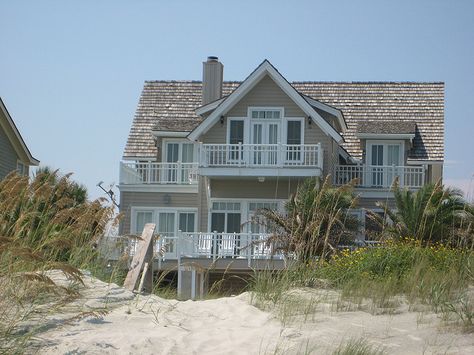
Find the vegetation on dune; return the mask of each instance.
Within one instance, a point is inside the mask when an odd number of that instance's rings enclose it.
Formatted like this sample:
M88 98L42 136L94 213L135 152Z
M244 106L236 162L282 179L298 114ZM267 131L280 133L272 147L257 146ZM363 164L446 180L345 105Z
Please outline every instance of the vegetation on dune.
M382 208L385 212L384 217L367 211L371 216L382 228L382 237L386 239L413 238L427 245L432 243L441 242L460 247L471 247L474 241L474 207L464 200L461 191L445 187L439 182L435 184L428 184L416 191L401 188L396 180L392 188L394 195L395 207L391 208L385 202L378 202L377 206Z
M272 233L267 242L278 247L274 249L288 255L293 255L300 262L306 262L318 257L322 260L328 257L335 252L338 244L342 241L352 241L358 229L357 220L347 212L354 207L357 201L353 193L353 186L349 184L339 187L332 187L328 176L324 181L318 178L306 179L298 188L295 194L291 196L285 207L285 213L269 209L261 209L254 220L265 225Z
M381 225L380 238L382 242L378 247L337 250L337 244L345 233L349 236L352 229L346 223L344 212L355 204L349 185L340 190L332 188L325 183L319 187L315 181L306 181L287 205L287 216L266 210L261 214L281 229L276 234L287 250L298 255L297 262L282 271L256 272L249 285L253 303L263 308L270 304L276 307L283 320L287 319L289 306L294 313L308 312L315 309L315 301L302 300L292 294L291 289L297 287L314 287L340 290L340 297L335 308L343 310L366 309L369 300L371 312L390 312L400 305L400 297L406 300L413 309L422 304L442 316L444 321L462 324L466 330L474 330L474 259L473 206L465 202L458 191L445 188L440 184L427 185L416 192L400 189L396 183L394 189L396 209L391 209L387 204L379 203L386 213L384 219L375 214L371 217ZM312 256L322 256L316 261ZM298 304L303 304L302 309L297 309Z
M21 331L20 324L32 317L38 317L38 312L42 305L48 304L47 309L54 309L78 295L73 289L61 287L55 284L45 271L59 268L67 277L79 283L83 282L80 268L92 269L102 264L97 247L97 242L114 213L113 208L103 206L101 200L87 201L87 190L70 179L70 175L61 176L58 172L41 168L33 179L12 173L0 182L0 340L0 353L10 353L19 350L34 333L33 328Z

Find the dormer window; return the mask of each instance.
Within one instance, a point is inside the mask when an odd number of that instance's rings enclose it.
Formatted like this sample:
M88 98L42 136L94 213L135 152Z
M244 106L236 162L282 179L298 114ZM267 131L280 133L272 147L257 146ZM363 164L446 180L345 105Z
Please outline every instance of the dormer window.
M251 109L251 118L254 119L280 119L282 115L280 109Z

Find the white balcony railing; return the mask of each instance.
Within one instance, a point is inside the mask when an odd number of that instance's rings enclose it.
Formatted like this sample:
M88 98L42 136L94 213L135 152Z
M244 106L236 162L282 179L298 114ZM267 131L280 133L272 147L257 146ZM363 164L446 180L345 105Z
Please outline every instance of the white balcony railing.
M323 164L323 152L320 144L312 145L263 144L200 144L200 167L300 167L317 167L322 168Z
M336 165L334 169L333 179L335 185L343 185L357 178L356 186L360 187L379 188L390 188L392 185L396 177L398 177L400 186L410 188L419 188L424 185L425 177L425 171L424 167L410 166L384 166L362 165Z
M162 260L176 260L181 257L200 258L206 258L214 260L221 258L226 258L245 259L249 260L262 259L281 259L282 255L276 251L272 245L266 242L268 235L264 234L242 233L206 233L196 232L188 233L178 232L178 236L171 233L164 235L157 236L154 249L155 258ZM129 256L133 256L136 252L138 243L136 237L130 237L126 238L122 238L123 245L122 252L126 252Z
M178 184L182 185L191 184L197 184L198 178L198 163L169 163L141 162L137 163L133 162L120 162L120 184Z

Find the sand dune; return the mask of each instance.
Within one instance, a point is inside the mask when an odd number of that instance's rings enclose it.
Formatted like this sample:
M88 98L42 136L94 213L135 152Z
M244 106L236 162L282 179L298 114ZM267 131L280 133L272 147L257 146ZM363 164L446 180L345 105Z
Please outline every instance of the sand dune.
M274 312L264 312L249 304L250 299L248 293L237 296L203 301L187 301L183 302L162 299L156 296L137 296L115 285L109 285L90 277L85 277L86 286L82 291L83 296L58 315L49 318L50 329L39 335L38 343L42 354L244 354L303 353L329 354L342 342L351 338L366 338L369 342L382 347L390 354L412 354L431 353L474 354L474 336L441 326L437 316L427 313L409 312L408 307L401 305L393 315L374 315L362 311L336 312L330 300L331 294L319 298L317 311L305 320L296 318L284 326L277 318ZM111 311L101 319L87 318L68 324L60 322L80 310L85 311L105 306Z

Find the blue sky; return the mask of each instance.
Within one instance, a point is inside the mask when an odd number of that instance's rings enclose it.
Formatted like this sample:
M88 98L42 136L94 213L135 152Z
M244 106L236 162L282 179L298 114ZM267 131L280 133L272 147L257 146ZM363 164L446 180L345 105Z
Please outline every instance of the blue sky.
M446 149L445 181L469 190L474 172L474 20L474 1L274 1L120 1L116 0L46 1L0 0L0 94L33 154L45 165L74 173L74 178L88 187L90 198L98 197L102 192L95 186L98 181L117 184L119 163L144 80L165 79L201 79L202 62L209 55L217 55L225 65L224 80L242 80L265 58L269 59L288 80L363 81L446 81L445 135Z

